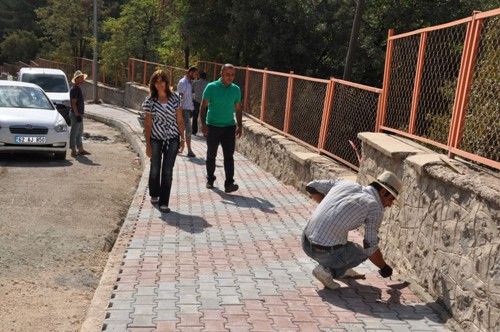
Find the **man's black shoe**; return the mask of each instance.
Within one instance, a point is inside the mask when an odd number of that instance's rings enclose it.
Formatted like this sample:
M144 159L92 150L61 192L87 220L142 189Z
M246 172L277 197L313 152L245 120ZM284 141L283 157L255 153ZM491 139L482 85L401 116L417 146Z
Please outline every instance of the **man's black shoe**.
M225 186L225 191L226 193L230 193L238 190L239 188L239 186L238 185L233 183L234 184L231 184L227 186Z
M208 180L208 176L207 179L206 188L209 189L213 189L214 187L214 182L216 179L215 175L212 180Z

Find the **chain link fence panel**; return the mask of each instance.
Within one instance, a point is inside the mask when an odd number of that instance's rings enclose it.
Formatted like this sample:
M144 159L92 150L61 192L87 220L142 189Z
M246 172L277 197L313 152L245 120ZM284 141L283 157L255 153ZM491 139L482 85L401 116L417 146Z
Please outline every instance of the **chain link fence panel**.
M262 87L263 73L249 70L248 75L249 75L248 88L248 98L247 103L248 107L246 111L249 114L257 118L260 118L261 109Z
M267 79L267 87L265 105L266 113L265 111L264 122L282 131L283 131L284 127L284 123L286 103L287 95L288 81L288 77L279 75L268 74Z
M461 24L447 28L428 32L424 56L424 63L421 81L421 87L419 97L419 102L416 115L415 134L422 137L428 138L443 144L447 144L448 137L453 109L456 90L467 25Z
M301 79L294 79L293 88L293 92L291 112L291 118L289 128L289 133L299 139L317 148L324 106L324 100L326 95L327 83L312 81Z
M235 67L235 78L233 83L237 85L240 89L241 93L241 100L242 106L244 101L245 82L246 72L246 68L240 67Z
M419 44L420 35L413 35L408 37L393 40L393 55L391 64L388 97L387 102L386 117L384 125L388 127L404 131L408 131L413 90Z
M333 102L326 133L324 149L329 152L347 161L353 165L358 165L357 155L348 141L352 141L361 151L361 142L356 135L361 132L374 132L378 105L379 93L365 90L335 82Z
M466 108L466 114L462 139L459 148L465 151L499 162L500 160L500 16L493 16L495 17L486 18L483 22L476 63L474 69L469 102Z

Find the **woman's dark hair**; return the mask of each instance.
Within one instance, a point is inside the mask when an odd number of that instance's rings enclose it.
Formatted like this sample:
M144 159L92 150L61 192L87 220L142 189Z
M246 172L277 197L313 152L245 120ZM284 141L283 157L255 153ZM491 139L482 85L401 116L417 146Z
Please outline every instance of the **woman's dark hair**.
M158 99L158 92L156 88L155 83L159 80L164 81L166 84L166 94L169 99L172 94L167 73L161 69L157 69L152 75L149 82L150 96L154 99Z

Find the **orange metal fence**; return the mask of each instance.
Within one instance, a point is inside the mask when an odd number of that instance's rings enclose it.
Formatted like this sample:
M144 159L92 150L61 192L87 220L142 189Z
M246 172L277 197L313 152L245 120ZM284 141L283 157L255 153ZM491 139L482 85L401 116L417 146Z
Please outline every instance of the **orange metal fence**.
M99 66L98 71L99 77L96 79L103 84L119 88L123 88L128 79L128 68L123 67L116 70L109 70L104 66ZM76 64L76 68L89 75L90 79L94 80L93 60L91 59L79 57L75 58Z
M500 170L500 107L499 103L500 89L500 9L482 13L476 12L473 16L460 20L403 34L395 35L392 30L389 32L381 107L377 120L377 130L399 134L446 150L451 157L458 155Z
M289 137L313 148L356 169L359 158L351 147L351 141L360 146L357 135L361 131L381 131L393 133L414 139L448 151L450 157L458 155L500 170L500 107L499 103L500 89L500 8L453 22L397 35L389 30L383 88L379 89L333 78L328 80L246 67L236 67L235 83L242 89L244 112L256 121L271 127ZM121 87L126 80L146 85L155 68L163 68L168 74L170 83L173 87L185 73L185 69L147 61L131 58L126 69L109 76L101 69L100 82ZM76 67L93 77L91 59L77 58L74 65L41 59L35 61L40 66L62 68L70 77ZM199 61L198 68L206 72L210 81L218 78L222 64L213 62ZM4 69L17 72L19 65L4 64Z
M377 111L381 89L375 88L338 79L319 79L287 73L277 72L246 67L236 67L235 83L242 89L244 111L248 116L261 123L271 127L288 137L312 148L319 152L338 160L357 170L359 162L355 151L351 146L350 141L359 147L360 143L357 137L358 132L375 130ZM206 71L208 79L213 80L217 78L223 64L201 61L197 64L199 69Z
M153 72L157 69L162 69L168 74L170 85L175 87L177 83L186 73L186 69L182 68L154 62L151 62L133 58L130 58L128 62L128 74L129 72L128 81L139 83L145 85L149 85L149 79Z
M73 75L75 70L75 64L69 64L61 62L45 59L43 58L39 58L34 61L37 66L45 68L51 68L60 69L65 72L65 73L70 80Z

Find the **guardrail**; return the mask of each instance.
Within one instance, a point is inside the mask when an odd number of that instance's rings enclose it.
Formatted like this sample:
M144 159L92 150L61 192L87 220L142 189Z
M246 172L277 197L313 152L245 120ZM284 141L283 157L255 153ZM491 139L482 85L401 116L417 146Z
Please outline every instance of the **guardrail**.
M389 31L381 106L377 120L377 129L408 137L447 151L450 157L458 155L500 170L500 106L499 102L500 88L499 52L500 40L500 8L486 12L476 12L470 17L444 24L397 35L391 30Z
M160 68L164 70L168 75L169 79L171 85L175 87L177 83L186 73L186 69L182 68L159 63L142 60L134 58L130 58L128 62L128 81L139 83L145 85L149 85L149 79L152 74L155 70Z
M361 131L382 131L404 136L447 151L450 157L460 156L500 170L500 109L498 97L500 93L499 47L500 43L500 8L482 13L476 12L473 16L445 24L396 35L393 30L389 30L382 89L367 86L334 78L322 79L247 67L236 67L235 83L242 89L244 112L255 120L280 132L291 139L298 141L353 168L358 169L359 157L354 146L360 146L357 135ZM186 69L153 62L130 58L126 68L110 77L102 73L101 82L120 86L126 80L146 85L155 68L163 68L168 74L170 83L173 87L185 73ZM77 58L74 66L42 59L35 61L40 66L57 67L67 71L71 66L70 77L75 67L92 74L91 59ZM198 68L206 72L209 80L217 80L222 64L214 62L198 61ZM3 64L4 70L18 72L16 65Z
M320 153L327 155L357 170L359 163L359 157L351 145L360 146L361 142L357 138L358 133L364 131L374 131L381 89L367 86L334 78L328 79L321 79L287 73L244 67L236 67L235 83L241 88L243 96L243 108L245 113L256 121L270 127L291 139L306 145ZM211 62L200 61L197 66L206 72L210 79L216 79L223 64Z

